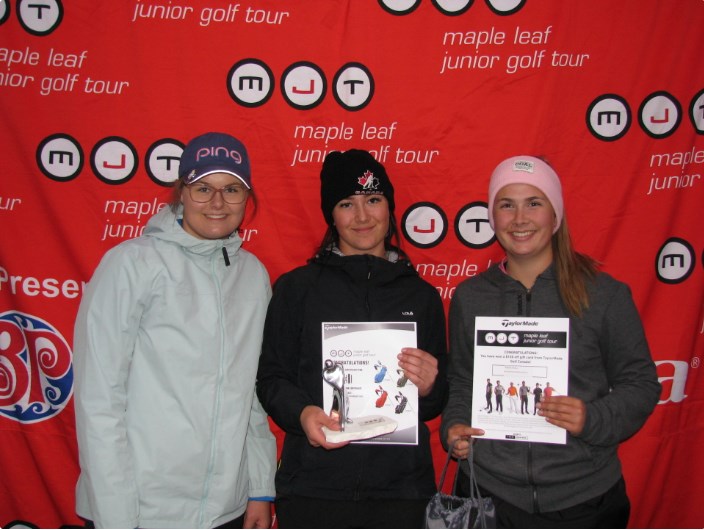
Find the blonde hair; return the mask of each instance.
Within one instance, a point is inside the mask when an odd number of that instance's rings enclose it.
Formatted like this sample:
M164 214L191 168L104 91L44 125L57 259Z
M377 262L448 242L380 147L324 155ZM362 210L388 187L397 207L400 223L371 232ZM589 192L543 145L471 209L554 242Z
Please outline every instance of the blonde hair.
M587 284L592 281L598 272L599 263L589 256L576 252L573 247L566 219L564 217L557 231L552 237L553 261L558 283L559 293L566 308L571 315L581 318L585 310L589 308L589 298L587 288Z

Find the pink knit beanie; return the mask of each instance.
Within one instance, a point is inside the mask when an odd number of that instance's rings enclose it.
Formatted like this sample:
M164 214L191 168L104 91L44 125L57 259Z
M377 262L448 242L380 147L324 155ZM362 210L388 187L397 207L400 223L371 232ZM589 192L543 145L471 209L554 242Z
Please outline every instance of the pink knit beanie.
M529 184L541 190L550 202L556 215L556 224L552 234L554 234L561 224L563 216L563 202L561 186L559 178L555 171L544 161L536 157L523 155L506 159L497 166L491 176L489 187L488 213L490 225L494 230L493 208L496 195L504 186L516 183Z

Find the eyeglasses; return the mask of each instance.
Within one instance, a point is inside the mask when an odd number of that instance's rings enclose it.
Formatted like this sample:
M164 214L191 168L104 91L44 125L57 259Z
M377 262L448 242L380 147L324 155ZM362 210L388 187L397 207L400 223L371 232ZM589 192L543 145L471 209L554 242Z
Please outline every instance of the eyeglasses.
M230 185L217 189L211 187L204 183L198 183L187 186L191 199L195 202L202 203L206 203L212 200L219 191L223 201L229 204L239 204L245 201L248 195L248 191L242 186L235 184Z

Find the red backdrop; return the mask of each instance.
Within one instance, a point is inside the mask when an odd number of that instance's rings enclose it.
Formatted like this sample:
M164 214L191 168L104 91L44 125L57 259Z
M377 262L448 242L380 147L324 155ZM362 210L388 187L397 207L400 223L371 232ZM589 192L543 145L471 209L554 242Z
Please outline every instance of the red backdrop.
M34 2L0 1L0 141L4 155L0 202L0 526L20 520L41 526L75 525L74 489L77 473L71 370L73 322L83 288L106 249L142 231L149 216L168 200L183 142L207 130L227 130L249 146L260 208L245 226L246 245L268 267L272 280L310 257L324 230L318 195L319 165L326 150L356 147L371 149L386 166L397 188L397 211L406 250L423 277L439 289L447 304L458 281L483 271L503 255L486 223L486 187L491 169L505 157L517 154L546 155L562 176L569 221L578 249L600 259L605 270L632 286L663 385L662 399L644 428L621 448L635 527L701 527L704 522L704 486L694 472L704 469L701 445L704 441L704 385L700 364L704 346L704 232L701 220L704 159L704 71L702 65L704 2L643 0L362 0L252 1L139 0L112 2L43 0ZM435 461L445 458L434 433Z

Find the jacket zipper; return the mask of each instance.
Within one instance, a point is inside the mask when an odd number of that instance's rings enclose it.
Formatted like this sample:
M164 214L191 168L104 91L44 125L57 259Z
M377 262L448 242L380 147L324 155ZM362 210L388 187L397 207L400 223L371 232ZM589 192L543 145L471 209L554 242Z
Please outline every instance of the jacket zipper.
M540 513L539 507L537 491L534 481L532 465L533 461L532 454L533 444L529 441L527 448L527 471L528 481L531 487L533 508L535 513ZM525 309L523 302L523 293L518 293L518 312L519 316L531 316L531 303L532 293L530 289L526 289L525 294Z
M365 308L367 315L367 320L371 320L371 310L369 297L369 293L370 289L369 286L371 278L373 257L369 255L366 255L367 269L367 281L365 285Z
M211 268L212 278L217 292L220 340L220 347L218 367L218 376L215 391L215 399L211 429L211 440L210 455L199 515L199 522L201 526L205 524L204 520L207 501L209 497L210 488L214 467L215 449L218 427L218 421L221 397L220 393L222 385L224 365L224 345L225 335L221 285L217 273L217 260L214 254L211 259Z
M372 315L369 296L371 276L372 274L373 257L369 255L366 255L367 270L367 274L365 286L364 304L367 318L367 321L371 321ZM358 467L358 472L356 480L356 484L353 495L353 500L358 501L362 499L360 493L361 487L362 477L364 473L365 463L361 461Z

